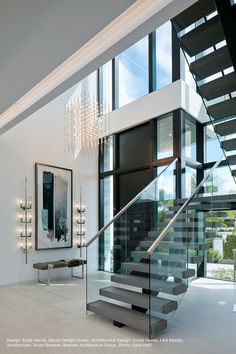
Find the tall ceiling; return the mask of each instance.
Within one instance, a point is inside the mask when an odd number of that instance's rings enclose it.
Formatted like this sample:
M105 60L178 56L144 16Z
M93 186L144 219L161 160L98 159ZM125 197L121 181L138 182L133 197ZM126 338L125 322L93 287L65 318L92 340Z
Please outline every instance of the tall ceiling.
M131 5L136 1L134 0L21 0L0 0L0 114L14 103L40 81L92 38Z
M23 120L77 83L87 75L137 41L194 3L199 0L0 0L0 135Z

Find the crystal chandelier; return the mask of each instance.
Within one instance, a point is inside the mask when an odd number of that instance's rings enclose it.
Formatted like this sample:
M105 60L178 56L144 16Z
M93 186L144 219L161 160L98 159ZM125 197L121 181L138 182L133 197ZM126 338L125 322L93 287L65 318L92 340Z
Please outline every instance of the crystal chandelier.
M65 105L64 120L64 135L65 151L72 153L76 156L80 153L90 155L96 152L100 141L101 149L105 143L110 132L110 109L109 105L99 105L94 97L92 99L88 93L84 93L79 96L70 99L68 103Z

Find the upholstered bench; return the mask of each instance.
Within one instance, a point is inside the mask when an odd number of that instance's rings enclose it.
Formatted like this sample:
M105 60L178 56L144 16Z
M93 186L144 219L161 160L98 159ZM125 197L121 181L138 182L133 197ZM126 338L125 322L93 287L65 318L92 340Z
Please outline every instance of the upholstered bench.
M33 264L33 268L38 270L38 282L44 284L40 279L40 271L48 270L48 280L47 284L50 285L51 281L51 270L54 269L62 268L66 267L71 268L71 277L73 277L83 279L84 275L84 266L87 262L86 260L80 259L72 259L68 260L62 260L46 262L38 263ZM82 266L82 272L81 277L77 276L75 276L73 272L73 268L78 266Z

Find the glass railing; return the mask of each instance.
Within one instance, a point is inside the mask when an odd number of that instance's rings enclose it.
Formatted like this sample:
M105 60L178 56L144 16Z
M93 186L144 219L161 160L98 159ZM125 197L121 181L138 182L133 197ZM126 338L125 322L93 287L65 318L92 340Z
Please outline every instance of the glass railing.
M172 317L187 290L190 280L195 278L201 270L205 261L205 253L209 245L205 240L205 213L217 208L221 202L214 201L213 194L214 189L212 177L213 170L221 163L221 158L207 174L190 198L186 199L172 199L168 193L168 185L165 186L166 176L175 171L176 159L167 167L141 192L87 243L87 280L87 311L94 312L109 318L118 326L128 325L144 331L151 339L159 333L166 328L168 319ZM101 241L108 229L114 240L110 253L110 262L113 266L112 272L104 272L100 266L105 262L102 242Z
M206 221L206 215L211 213L215 210L229 207L229 201L227 195L217 199L214 198L214 186L212 174L222 160L223 155L217 162L198 186L192 195L187 199L178 199L174 201L174 205L170 209L171 214L166 216L171 220L149 248L142 250L148 254L149 274L149 337L152 338L158 334L158 328L156 325L156 318L160 318L166 321L173 316L187 290L190 282L198 276L204 276L205 265L207 252L210 246L207 240L207 231L208 225ZM167 310L160 313L160 303L167 304Z
M124 263L133 260L137 258L135 251L139 251L141 242L153 242L156 232L163 229L163 222L165 214L173 204L174 197L168 192L169 186L164 183L169 178L170 174L174 175L176 166L177 159L174 159L172 163L164 168L152 182L132 200L106 225L87 243L87 261L88 265L87 290L87 303L94 301L98 298L99 292L94 289L101 289L101 282L104 282L104 286L111 284L111 274L120 274L123 272L128 273L125 269ZM110 251L104 252L104 249L108 234L114 242L109 242ZM110 263L110 272L103 272L106 263Z

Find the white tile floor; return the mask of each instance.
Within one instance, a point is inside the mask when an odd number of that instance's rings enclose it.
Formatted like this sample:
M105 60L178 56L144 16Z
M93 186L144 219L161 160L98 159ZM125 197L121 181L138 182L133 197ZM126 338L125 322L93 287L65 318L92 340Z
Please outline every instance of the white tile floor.
M25 353L29 354L48 353L58 354L63 353L101 353L105 354L116 353L136 353L139 349L133 345L140 341L146 341L143 334L128 327L118 328L113 326L111 321L93 314L85 315L85 280L67 278L61 280L50 286L34 284L22 284L0 287L0 354L11 353ZM236 354L236 312L233 312L233 306L236 301L236 294L232 283L206 279L200 279L193 282L174 317L168 324L167 330L157 338L158 341L140 343L139 352L165 354L173 353L178 354ZM86 343L86 347L74 347L45 348L44 340L48 338L62 340L76 340ZM36 341L40 339L43 347L39 348L33 347L31 342L23 342L30 344L30 348L7 347L7 343L12 344L11 339L20 339L22 344L22 338ZM108 339L102 347L94 347L93 339ZM117 342L114 347L108 347L108 340ZM174 339L179 339L180 343L170 342Z

